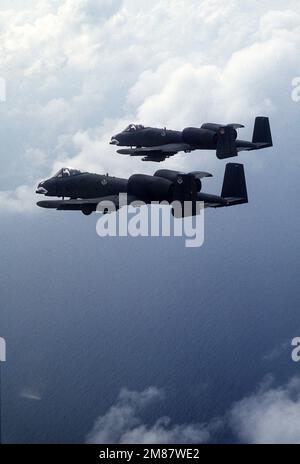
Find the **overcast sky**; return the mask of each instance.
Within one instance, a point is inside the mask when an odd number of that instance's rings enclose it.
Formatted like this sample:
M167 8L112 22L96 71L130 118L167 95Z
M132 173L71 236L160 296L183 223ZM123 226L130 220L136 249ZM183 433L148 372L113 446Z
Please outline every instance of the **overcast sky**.
M0 102L1 123L0 216L1 221L0 282L2 321L11 352L7 375L7 423L9 440L45 440L63 439L87 441L170 440L208 441L215 434L215 410L239 440L250 442L285 440L299 441L299 382L287 350L298 324L299 276L299 122L300 102L292 101L292 80L300 74L300 5L298 0L153 0L35 0L0 2L0 75L6 82L6 102ZM189 254L179 239L140 242L124 241L98 241L93 218L38 209L34 191L38 181L53 174L62 165L124 177L136 172L154 173L158 165L116 154L109 137L132 122L178 129L207 122L246 124L239 137L251 140L254 119L257 114L270 117L275 148L238 155L245 166L250 204L207 214L205 246ZM209 192L219 193L225 162L217 160L213 152L198 152L175 155L164 163L165 168L212 171L214 178L206 180ZM149 425L142 411L156 401L163 401L169 420L159 410ZM280 385L259 386L263 375L277 370ZM262 357L265 349L275 349L272 368L266 367ZM81 360L86 374L76 377L78 367L73 358ZM124 427L120 429L113 420L125 411ZM36 405L23 405L26 398ZM277 367L283 352L285 360Z
M0 106L2 124L0 130L2 140L0 184L0 206L6 209L9 198L17 198L9 207L32 209L32 191L37 180L50 174L60 166L65 164L98 172L108 172L122 176L138 171L153 172L156 166L115 154L115 149L108 144L110 137L130 122L165 126L176 129L191 125L199 126L207 121L244 123L247 128L240 131L241 138L251 138L253 121L256 115L269 115L274 128L280 127L285 114L290 136L297 132L297 118L300 108L290 99L292 79L300 74L299 54L300 42L300 8L298 0L257 1L181 0L145 2L130 0L66 0L62 2L43 0L43 1L11 2L0 10L0 72L7 84L7 101ZM199 162L207 168L221 171L221 165L211 153L196 152L189 156L181 154L165 163L165 167L182 168L199 167ZM252 154L252 169L264 169L264 155ZM284 157L293 157L292 147Z

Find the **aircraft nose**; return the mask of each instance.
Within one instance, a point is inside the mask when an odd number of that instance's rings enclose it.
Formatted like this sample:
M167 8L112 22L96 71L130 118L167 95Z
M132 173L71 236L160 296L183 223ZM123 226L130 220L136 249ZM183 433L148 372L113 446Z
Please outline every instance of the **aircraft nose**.
M42 183L39 183L37 188L36 191L37 194L47 194L48 192L43 186L44 182L40 182Z
M113 136L111 139L110 144L113 145L119 145L120 142L119 141L117 137L118 136Z

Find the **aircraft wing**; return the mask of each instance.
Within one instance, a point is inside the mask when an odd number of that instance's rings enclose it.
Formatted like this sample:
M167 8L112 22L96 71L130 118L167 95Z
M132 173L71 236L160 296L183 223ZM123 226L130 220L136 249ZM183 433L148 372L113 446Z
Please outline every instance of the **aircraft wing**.
M133 148L121 149L117 150L117 153L125 155L136 156L145 156L144 160L158 161L162 161L171 156L172 156L181 151L190 151L194 149L191 145L184 143L175 143L173 144L168 144L157 146L149 147Z
M110 202L114 204L116 210L125 205L119 205L119 195L113 195L109 196L91 199L81 199L59 200L45 200L37 202L37 205L40 207L50 209L75 211L78 210L84 212L88 214L94 211L96 211L97 207L100 202ZM127 204L138 202L138 198L132 195L127 195Z

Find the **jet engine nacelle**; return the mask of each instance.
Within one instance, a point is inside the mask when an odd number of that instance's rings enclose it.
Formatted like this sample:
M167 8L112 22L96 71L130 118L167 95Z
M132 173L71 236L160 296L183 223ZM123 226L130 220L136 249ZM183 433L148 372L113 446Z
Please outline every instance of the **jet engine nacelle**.
M201 126L201 129L212 131L218 133L224 133L223 131L227 129L228 128L230 128L230 131L232 139L236 140L238 134L236 129L234 128L237 127L243 127L243 126L236 124L230 124L226 126L222 125L223 124L210 123L206 123Z
M167 179L172 182L176 182L178 178L178 176L182 174L181 172L173 170L162 169L155 172L154 176ZM202 188L202 183L200 179L198 178L195 179L196 184L197 192L200 192Z
M128 194L136 196L142 200L146 202L155 201L160 201L164 200L171 201L172 197L173 187L173 183L169 180L165 178L156 176L152 176L140 174L136 174L131 176L128 180L128 185L127 190Z
M182 136L183 142L188 144L206 148L214 148L217 139L217 135L215 131L207 129L189 127L182 130Z

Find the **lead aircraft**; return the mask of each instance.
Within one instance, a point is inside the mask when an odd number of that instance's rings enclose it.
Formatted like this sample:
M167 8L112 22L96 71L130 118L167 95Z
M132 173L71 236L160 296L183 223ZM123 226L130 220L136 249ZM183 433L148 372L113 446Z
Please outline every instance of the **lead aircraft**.
M111 139L110 144L118 146L117 153L132 156L143 156L142 161L152 161L161 162L181 151L187 153L196 150L215 150L217 158L222 159L237 156L239 151L246 151L257 150L273 146L272 138L269 121L268 117L256 117L253 132L252 141L248 141L237 139L237 130L245 126L236 123L228 124L205 123L200 128L188 127L181 131L169 130L165 128L160 128L146 127L142 125L131 124L123 131L115 135ZM130 147L124 149L118 147Z
M63 168L54 176L39 183L35 193L49 197L58 197L63 199L51 199L39 201L37 205L43 208L61 210L80 211L87 216L96 210L101 201L112 202L116 210L121 207L119 194L126 193L126 204L138 205L138 202L146 203L166 201L170 204L177 199L182 205L189 200L194 206L198 200L204 202L204 206L217 208L231 206L248 202L247 190L243 165L236 163L227 163L225 170L221 195L214 195L202 192L202 180L207 177L213 177L210 173L199 171L187 173L165 169L156 171L154 175L134 174L127 179L85 172L70 168ZM196 214L196 208L192 207L192 215Z

